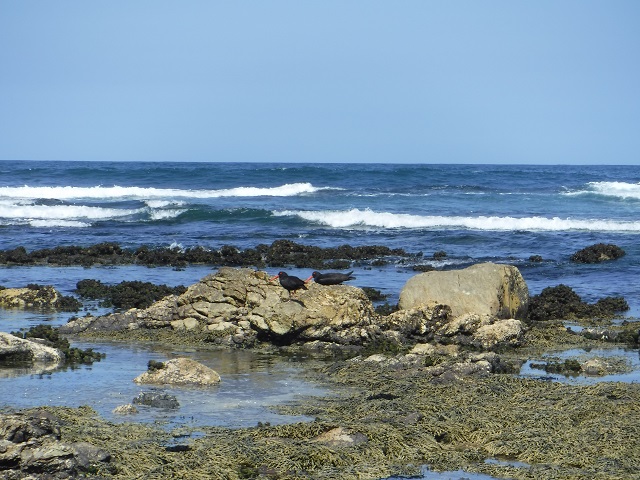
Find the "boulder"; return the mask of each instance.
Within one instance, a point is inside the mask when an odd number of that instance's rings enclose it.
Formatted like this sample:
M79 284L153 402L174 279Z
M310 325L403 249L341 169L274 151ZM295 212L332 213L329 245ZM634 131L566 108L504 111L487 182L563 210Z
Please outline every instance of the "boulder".
M426 272L410 278L401 291L399 302L399 309L413 309L430 302L437 302L451 307L451 314L455 317L465 314L477 314L504 319L512 318L521 319L526 317L529 298L528 288L518 269L513 266L490 263L481 263L459 270Z
M175 385L186 386L203 386L216 385L221 382L219 374L212 369L196 361L186 358L176 358L162 363L162 367L158 367L143 373L134 379L134 383L143 384Z
M521 345L524 335L524 328L522 322L516 319L506 319L502 320L498 320L493 323L480 326L472 335L472 344L476 347L485 350L491 350L503 347L516 347Z

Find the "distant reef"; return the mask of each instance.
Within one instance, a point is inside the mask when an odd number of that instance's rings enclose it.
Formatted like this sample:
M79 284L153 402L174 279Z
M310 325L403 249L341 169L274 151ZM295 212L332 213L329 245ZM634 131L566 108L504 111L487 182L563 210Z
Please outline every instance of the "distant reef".
M108 242L87 247L77 246L61 246L28 252L23 245L13 249L0 251L0 264L11 265L44 265L67 266L119 265L136 265L185 267L192 264L244 267L253 266L259 268L293 265L300 268L331 268L335 269L346 268L354 261L375 261L379 264L384 263L384 257L410 257L404 249L393 249L378 245L353 247L349 245L327 248L299 244L288 240L277 240L270 245L260 244L255 247L242 250L232 245L224 245L218 249L209 249L199 246L190 248L142 246L136 249L126 249L115 243Z

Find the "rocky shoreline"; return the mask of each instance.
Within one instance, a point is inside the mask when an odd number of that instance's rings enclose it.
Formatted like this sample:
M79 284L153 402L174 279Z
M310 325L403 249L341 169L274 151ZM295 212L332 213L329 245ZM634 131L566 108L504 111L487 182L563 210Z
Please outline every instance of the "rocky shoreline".
M610 312L625 309L619 298L588 306L562 287L532 300L516 267L485 264L453 272L425 272L401 293L401 308L389 314L378 313L362 290L348 285L326 286L312 284L292 301L280 286L270 282L266 272L247 268L225 268L148 306L100 316L74 317L59 332L70 338L103 338L185 345L200 348L251 348L274 353L306 355L306 378L327 385L334 394L276 408L283 413L309 416L315 421L273 426L266 424L240 429L206 427L204 436L183 440L185 432L167 432L155 426L106 422L87 406L76 409L43 407L19 412L19 427L0 428L0 459L6 478L273 478L284 479L333 478L356 479L417 474L424 463L437 470L463 469L504 478L639 478L636 465L640 464L640 384L608 382L591 385L573 385L515 376L525 359L547 352L624 345L638 349L639 323L635 320L612 324ZM590 363L573 360L548 366L561 372L600 375L623 369L624 365L603 361ZM566 328L562 320L569 318L590 325L579 333ZM16 417L6 413L2 419L15 421Z

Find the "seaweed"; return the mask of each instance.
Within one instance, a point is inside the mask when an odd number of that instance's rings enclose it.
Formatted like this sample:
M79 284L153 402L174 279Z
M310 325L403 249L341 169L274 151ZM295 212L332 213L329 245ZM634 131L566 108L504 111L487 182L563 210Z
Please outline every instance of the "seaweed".
M90 364L97 362L106 357L107 354L96 352L91 348L84 350L75 347L71 347L69 341L60 335L58 329L47 325L40 324L29 329L23 332L11 332L11 334L19 338L26 339L36 338L44 340L46 344L61 351L64 355L65 360L64 364L68 366L73 366L77 364Z
M100 306L109 307L113 306L120 309L139 308L147 308L157 301L169 295L180 295L186 291L186 287L181 285L176 287L170 287L166 285L156 285L150 282L134 281L125 281L113 286L107 286L98 280L84 279L76 283L76 291L82 298L97 299L103 299Z

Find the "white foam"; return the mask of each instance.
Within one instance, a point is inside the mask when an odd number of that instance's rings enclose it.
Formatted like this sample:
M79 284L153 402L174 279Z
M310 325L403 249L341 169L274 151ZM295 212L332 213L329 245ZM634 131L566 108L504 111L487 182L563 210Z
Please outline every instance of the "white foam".
M162 208L170 206L181 206L185 204L185 202L181 201L177 201L163 200L157 199L159 200L149 200L145 201L145 204L151 208Z
M65 227L82 228L89 227L92 225L86 222L76 221L72 221L55 219L53 220L33 220L29 221L29 225L36 227L42 228L53 227Z
M175 218L188 210L184 209L169 209L167 210L154 210L150 212L150 216L151 220L163 220Z
M141 212L144 210L118 209L86 206L58 205L51 206L41 205L14 204L12 205L0 205L0 218L9 219L25 219L30 221L35 219L52 220L75 220L79 219L94 220L100 220L133 215Z
M549 218L536 216L520 218L516 217L481 216L476 217L454 216L426 216L385 212L376 212L369 209L353 209L346 211L298 211L288 210L271 212L276 216L296 216L306 220L336 228L368 227L397 229L404 228L414 229L419 228L439 229L444 228L457 228L479 230L512 231L524 230L533 231L563 231L572 230L640 232L640 221L631 222L593 219Z
M573 195L596 194L604 196L613 197L624 199L633 199L640 200L640 183L614 182L589 182L586 189L577 191L565 193L565 195Z
M140 187L123 187L119 186L105 187L101 186L85 187L64 186L60 187L33 187L29 186L15 187L0 187L0 198L29 199L57 199L61 200L80 199L148 199L189 198L247 197L266 196L293 196L308 193L313 193L326 188L315 187L309 183L295 183L293 184L286 184L276 187L239 187L227 189L211 190L198 190L164 189Z

